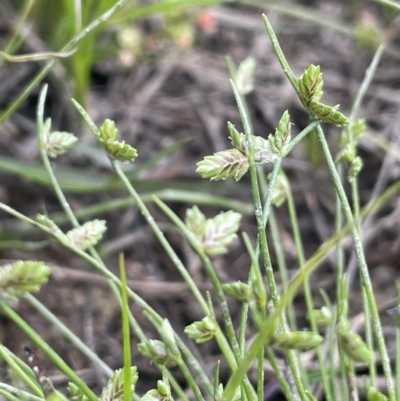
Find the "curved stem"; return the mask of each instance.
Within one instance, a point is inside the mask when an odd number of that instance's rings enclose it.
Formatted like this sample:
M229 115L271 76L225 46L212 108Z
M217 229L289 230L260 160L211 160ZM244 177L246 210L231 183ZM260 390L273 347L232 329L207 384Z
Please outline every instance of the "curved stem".
M2 300L0 307L4 312L19 328L25 332L25 333L49 358L72 382L74 382L91 401L98 401L98 397L93 392L87 385L63 360L27 323L8 305Z
M381 358L384 373L387 385L389 400L395 401L394 385L392 376L389 356L386 348L377 306L372 286L361 240L352 213L351 208L338 174L326 140L322 128L318 125L317 130L318 139L321 143L322 149L330 171L333 181L335 187L343 209L344 214L350 226L352 239L355 252L359 266L361 282L366 294L367 299L371 314L372 323L377 343Z
M280 299L278 288L276 282L270 257L264 221L264 216L258 182L257 170L254 160L254 148L251 139L251 128L247 111L242 98L234 82L231 79L231 84L243 125L248 145L248 154L249 168L251 180L251 188L255 210L255 214L257 225L259 246L262 254L265 270L271 294L272 301L275 307L279 303ZM297 390L302 400L307 401L308 397L305 391L296 355L293 350L288 350L286 354L291 373L296 387L293 391ZM272 201L274 183L273 186L268 188L269 191L267 196L268 206ZM275 181L279 170L279 164L274 169ZM285 321L282 309L281 322ZM284 323L281 328L286 332L286 326ZM282 160L278 158L278 163Z

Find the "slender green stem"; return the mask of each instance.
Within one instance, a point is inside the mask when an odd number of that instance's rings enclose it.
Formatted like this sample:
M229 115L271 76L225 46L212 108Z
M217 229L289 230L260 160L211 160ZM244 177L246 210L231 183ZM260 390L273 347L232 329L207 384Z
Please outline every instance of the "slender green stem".
M298 260L300 268L303 268L305 261L304 249L301 237L295 205L291 188L287 192L287 200L291 224L292 224L292 229L298 255ZM316 352L319 365L319 370L321 374L322 381L325 391L324 393L327 401L333 400L331 387L329 381L329 376L327 371L327 367L324 355L323 355L321 346L316 346ZM318 332L318 327L313 315L314 305L309 278L304 279L304 290L307 312L312 331Z
M0 117L0 124L4 122L23 102L47 74L59 59L53 59L47 63L47 65L38 73L14 102ZM121 7L129 0L119 0L115 5L94 21L71 40L62 48L61 53L69 52L73 49L90 33L102 23L106 21Z
M14 310L3 301L2 300L0 307L7 316L23 331L49 358L72 382L74 382L91 401L98 401L98 398L87 385L58 355Z
M266 28L271 40L273 48L274 48L275 52L284 72L290 82L298 95L299 95L299 88L298 81L291 69L286 59L273 29L266 15L264 13L262 16Z
M362 244L362 231L360 215L360 203L358 185L358 177L352 177L350 181L351 190L352 196L353 214L356 227L359 234L360 240ZM362 295L362 302L364 311L365 321L366 342L370 350L375 350L374 345L372 328L372 324L370 315L370 311L366 291L363 285L361 289ZM377 380L376 364L374 360L371 360L369 364L369 371L370 381L372 386L376 386ZM353 141L351 127L349 128L351 141Z
M229 400L233 395L236 387L236 383L240 381L256 357L259 349L267 344L269 344L275 332L281 314L303 283L306 278L321 264L332 250L335 245L338 244L351 229L351 225L349 221L345 226L338 231L330 238L323 243L304 265L303 269L299 271L283 294L280 301L276 306L275 311L268 316L259 328L259 332L243 359L229 381L224 392L224 396ZM361 215L364 217L373 211L375 212L383 206L385 202L400 191L400 183L395 183L379 197L365 206Z
M43 395L43 392L39 384L30 367L24 363L21 359L17 358L13 353L4 346L0 344L0 355L2 359L6 362L10 369L15 373L17 377L25 383L31 390L39 396Z
M174 356L177 364L184 376L186 381L189 385L195 396L197 401L205 401L203 396L198 385L198 380L196 381L193 376L187 365L183 359L180 351L178 346L176 342L176 334L174 338L171 338L168 332L172 327L167 320L168 325L166 326L164 320L161 324L154 320L152 316L148 316L148 318L155 328L156 327L159 333L164 340L165 344L168 348L169 352ZM165 372L164 367L163 368L163 377ZM169 330L165 328L169 326Z
M46 136L47 134L44 130L44 105L47 92L47 85L45 85L40 93L37 111L38 139L39 143L39 147L43 164L50 178L53 188L62 207L68 219L74 227L81 227L65 196L55 176L46 151ZM39 301L30 296L30 302L35 304L36 308L56 326L62 332L69 338L74 341L75 345L86 355L98 363L99 359L96 354L92 351L75 336L73 338L69 331L62 322L49 312L46 309ZM143 341L146 337L135 319L128 309L130 322L137 336ZM122 308L122 301L117 284L106 275L107 281L117 300ZM102 268L103 273L108 270L100 257L94 247L90 247L89 251L92 256ZM111 369L106 366L106 372L110 377L113 373Z
M50 311L39 301L35 297L30 294L26 294L24 297L29 303L33 307L43 316L57 328L64 336L69 341L86 356L95 363L95 365L109 377L111 377L113 373L112 369L98 357L98 355L85 345L79 337L78 337L66 326Z
M338 174L326 140L322 129L319 125L317 128L317 134L322 147L325 158L332 176L333 181L343 209L344 214L350 226L353 243L360 270L361 281L366 293L371 314L372 323L382 361L382 365L387 385L389 398L391 401L395 401L394 385L391 371L390 362L385 343L379 316L379 312L377 307L365 257L362 245L348 200Z
M356 146L355 139L354 141L352 126L355 120L364 97L375 74L378 65L383 55L385 48L385 44L381 44L375 53L371 63L366 71L365 76L354 100L349 118L349 126L348 130L349 140L352 146ZM362 242L362 237L361 222L359 217L360 211L360 205L358 185L358 177L352 177L350 181L352 196L353 212L356 225L359 233L360 239ZM364 287L362 287L362 296L365 320L366 341L370 350L374 350L374 345L372 333L372 325L370 317L370 313L367 296ZM369 370L371 385L376 386L377 375L375 362L371 361L369 365Z
M255 211L258 233L258 238L260 245L260 247L264 261L264 265L273 303L276 304L279 299L279 295L272 266L270 262L270 256L269 256L267 240L265 232L263 217L263 211L258 184L257 172L254 160L254 150L253 143L250 139L251 135L249 120L247 112L240 95L233 81L230 81L242 121L247 142L249 147L248 152L249 169L251 178L251 189ZM274 172L277 176L278 172L278 168L274 168ZM270 205L272 200L272 195L270 195L270 191L267 191L271 198Z
M181 274L207 316L209 312L208 306L190 275L177 255L169 243L166 239L144 203L133 186L116 161L110 159L112 165L115 171L136 203L151 228L159 241ZM210 382L204 371L193 355L176 333L176 339L188 361L195 371L199 379L208 391L212 391ZM73 103L87 123L96 137L99 137L99 130L86 112L79 103L73 100ZM130 296L134 296L141 301L144 310L151 309L150 315L160 320L160 316L141 299L129 291ZM224 340L221 331L218 338L222 344ZM235 362L233 366L237 366Z
M189 397L188 396L177 381L177 380L172 373L168 370L167 371L168 379L171 386L176 393L177 394L177 398L182 401L190 401ZM213 394L210 392L209 390L209 394Z
M255 215L257 224L258 236L258 240L260 245L260 249L263 257L264 266L274 306L276 306L280 299L277 284L276 286L275 278L269 252L263 216L264 216L261 202L261 198L258 183L257 171L254 159L254 149L251 139L251 126L249 122L248 114L241 97L232 79L231 84L243 125L247 141L249 145L248 151L249 171L250 171L252 195L255 208ZM306 401L308 398L303 385L295 352L289 349L286 354L296 387L302 400ZM272 196L269 192L268 194L272 202ZM278 167L273 171L278 173ZM282 322L284 322L283 315Z
M248 326L248 313L249 307L248 303L244 303L242 307L241 317L239 327L239 341L238 339L240 357L242 358L245 352L246 338L246 330Z
M72 246L62 238L56 236L54 232L50 229L20 213L6 205L0 203L0 209L19 219L28 223L38 228L49 235L54 237L64 246L92 265L97 269L108 279L119 287L121 286L121 282L113 273L108 270L102 262L76 247ZM181 339L177 336L177 341L179 346L189 363L196 372L199 381L204 384L208 391L212 391L212 387L210 382L204 371L188 348ZM163 318L140 297L130 289L128 287L128 296L141 308L150 314L157 321L161 323ZM139 330L139 339L147 340L143 333L140 337L141 330ZM236 362L234 362L234 367L236 366ZM137 328L140 329L139 325Z
M205 401L205 399L200 390L198 385L198 381L195 380L191 372L186 364L181 358L178 363L178 365L185 378L187 383L192 390L194 394L196 401Z
M147 208L119 166L117 162L113 161L112 162L114 169L121 180L125 184L126 188L135 201L149 225L157 238L188 285L206 315L209 313L208 306L195 283L183 264L165 237ZM190 361L191 365L196 368L196 372L203 383L207 386L209 381L204 371L191 354L186 346L184 346L185 354ZM183 343L179 338L179 344L182 350Z
M22 8L19 12L17 19L13 24L12 29L12 35L4 48L4 53L14 53L18 49L20 45L23 41L23 35L19 35L20 30L25 24L30 12L36 1L37 0L30 0L26 1ZM0 59L0 68L3 64L3 61L4 60Z
M259 353L257 359L257 400L260 401L264 401L264 348L262 348Z
M43 397L36 396L28 392L19 389L5 383L0 382L0 394L4 396L7 400L18 401L24 400L25 401L44 401Z
M131 401L132 395L131 380L132 382L131 369L131 343L130 336L129 313L129 307L127 291L127 280L125 267L125 263L124 259L123 254L119 254L119 262L121 282L121 297L122 303L121 307L122 315L122 323L123 345L124 368L123 366L124 375L123 373L124 379L124 392L123 390L124 401Z
M281 275L282 287L286 290L289 285L289 279L285 256L284 251L282 247L282 239L280 238L278 226L276 219L275 214L273 210L271 210L270 215L268 222L271 234L273 244L276 256L278 268ZM288 306L287 311L289 326L292 331L297 330L297 325L294 307L292 301Z
M337 305L339 305L341 291L340 286L344 278L345 262L345 258L343 244L341 240L336 247L336 263L337 267L336 272L336 301ZM335 193L335 228L337 233L342 227L343 225L343 215L339 197L337 193ZM347 397L344 401L347 401L348 397L348 393L345 391L346 381L345 383L344 368L343 360L344 359L340 358L339 363L339 370L341 374L340 376L341 392L342 398ZM333 345L332 348L330 346L330 364L331 368L334 366L335 354ZM343 176L343 168L340 164L338 167L338 174L341 181ZM336 387L333 379L331 382L331 388L335 391ZM335 319L335 325L337 322L337 315ZM331 344L334 345L333 341L332 339ZM337 313L338 311L338 306L337 307Z
M223 353L229 362L231 356L231 352L233 352L234 360L234 365L230 364L231 368L236 368L236 362L241 361L241 356L239 344L237 340L232 320L230 316L229 310L221 284L217 274L209 258L202 249L198 248L196 241L193 241L193 237L189 231L177 215L170 210L165 204L155 197L154 201L182 232L199 255L214 287L215 292L220 305L222 314L231 348L226 344L217 340ZM247 395L251 397L253 389L251 387L247 378L244 380ZM217 334L220 333L218 329Z
M398 323L397 322L398 318L397 316L396 323L396 335L395 339L396 343L396 353L395 362L396 382L396 399L400 401L400 328ZM398 303L400 303L400 282L398 281L396 282L398 294Z
M243 238L246 248L247 252L250 257L251 261L251 268L249 273L248 284L252 289L253 292L257 294L257 298L256 302L251 302L249 306L250 306L253 318L255 322L256 326L259 326L266 315L267 311L267 294L261 270L259 264L259 259L254 250L251 241L249 237L246 233L243 233Z
M50 133L46 133L44 129L44 105L48 86L44 85L43 89L42 89L40 94L39 99L37 110L37 124L38 136L39 148L43 164L48 174L51 181L52 186L61 205L63 210L67 215L69 220L75 227L79 227L79 223L76 218L70 206L61 189L55 176L48 157L46 149L46 136Z
M218 300L220 305L223 318L227 332L230 343L234 354L237 361L241 359L241 354L239 344L236 337L235 330L230 314L227 302L222 287L221 283L217 274L209 258L204 251L200 251L199 255L208 274L210 278L214 288Z
M264 229L265 229L267 225L270 212L276 184L277 179L281 166L283 158L278 157L275 163L271 174L269 183L267 193L263 207L262 222ZM260 247L259 241L257 241L256 253L258 256L259 250L259 245Z
M282 157L278 157L274 165L268 187L267 195L264 203L263 210L263 224L265 228L267 224L275 188L276 182L282 162L283 158L287 156L292 150L300 141L317 127L321 123L318 121L312 122L303 130L287 145L285 147L283 152L284 156ZM256 253L258 254L259 251L258 244L257 245Z
M276 377L279 382L281 389L287 401L295 401L295 396L291 390L290 386L287 381L285 376L284 371L278 364L277 358L273 350L269 347L267 347L266 352L267 357L269 362L270 362L272 369Z
M284 148L282 152L282 157L286 157L301 140L303 139L318 126L322 122L319 120L315 120L317 121L313 121L304 129L289 142Z
M180 273L186 282L205 314L208 315L209 312L207 303L201 294L198 288L178 256L175 252L154 220L145 204L143 202L119 166L115 161L112 161L114 169L118 176L125 185L127 190L135 201L141 212L157 238Z
M211 281L219 303L227 334L228 339L230 343L233 353L237 362L242 358L239 345L239 343L237 340L235 330L230 314L227 302L222 287L221 283L217 274L209 258L202 249L196 249Z
M384 53L385 48L387 44L380 44L373 57L372 61L366 71L365 76L353 102L349 118L350 124L350 129L353 122L354 122L357 116L359 109L373 78L378 65Z

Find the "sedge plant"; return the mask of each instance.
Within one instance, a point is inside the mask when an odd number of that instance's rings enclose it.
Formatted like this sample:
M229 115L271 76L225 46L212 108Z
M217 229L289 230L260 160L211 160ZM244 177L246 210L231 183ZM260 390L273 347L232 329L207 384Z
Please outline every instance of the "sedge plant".
M120 278L110 270L95 248L107 228L106 221L97 219L81 223L56 178L49 158L60 157L78 141L72 133L52 131L51 120L44 117L47 86L43 87L39 99L37 116L38 142L44 167L59 201L72 228L65 232L48 215L38 215L33 219L2 203L1 210L41 231L80 257L104 275L113 294L121 306L124 357L123 368L113 371L31 294L47 282L52 269L40 261L20 261L2 266L0 270L0 308L69 379L68 394L64 395L54 388L30 347L25 350L30 366L1 344L0 353L7 365L23 381L23 386L0 383L0 394L7 399L48 400L175 400L264 400L264 371L267 362L274 373L287 400L315 401L322 396L327 400L357 400L359 388L355 379L356 364L365 366L369 373L363 381L368 400L396 400L395 377L398 390L399 371L393 374L362 243L361 222L367 215L375 212L400 190L399 182L394 184L372 203L361 210L357 193L357 177L363 165L356 149L357 140L363 131L364 123L356 119L357 105L348 119L336 106L329 106L322 101L323 83L321 68L312 64L298 79L292 72L268 19L264 16L264 22L282 68L310 118L309 126L292 138L292 121L288 111L284 111L274 133L267 136L255 135L249 118L245 96L253 90L254 59L247 59L236 68L230 61L231 84L243 126L243 133L228 121L228 127L232 148L207 156L197 164L197 171L203 178L215 181L233 179L238 181L249 172L258 235L254 240L244 233L243 239L250 258L248 280L223 283L215 267L213 256L227 253L231 244L236 240L242 216L231 210L209 218L196 206L188 209L184 221L157 196L152 199L175 225L197 254L212 284L215 297L204 296L169 242L122 168L120 163L134 163L139 151L120 139L115 121L107 120L98 128L78 101L72 101L109 159L116 174L186 283L204 316L179 332L143 299L128 287L123 256L120 257ZM282 168L282 161L307 135L315 135L319 140L337 195L337 230L307 261L290 183ZM20 298L26 299L110 379L100 394L96 394L18 314L14 307ZM342 242L349 234L352 239L363 293L363 307L371 322L366 328L367 340L352 329L350 317L348 275L344 268ZM337 292L335 300L321 292L325 305L317 309L309 276L336 248L338 257ZM292 280L288 279L285 256L279 246L280 236L274 212L276 207L287 207L298 257L298 273ZM136 394L135 387L141 374L131 362L130 335L139 339L138 350L160 370L160 379L146 394ZM219 361L211 375L186 345L188 340L197 343L215 341L230 370L230 380L221 383ZM297 328L293 298L303 288L310 325L308 331ZM342 130L341 149L335 160L327 143L322 124L336 125ZM130 310L129 302L135 302L158 334L158 338L149 338ZM239 328L235 327L227 297L233 297L242 304ZM380 356L386 387L382 393L376 385L376 353ZM271 231L272 245L279 256L277 263L283 277L282 288L278 284L267 231ZM351 202L344 190L339 164L347 165L352 197ZM315 348L315 367L311 371L305 362L301 352ZM364 84L368 85L380 54L379 49ZM185 379L184 386L171 370L176 366ZM365 91L364 85L355 104L359 104ZM248 333L251 326L256 334L250 341ZM272 167L272 172L266 177L265 165ZM256 380L249 374L254 369ZM222 313L219 320L216 308Z

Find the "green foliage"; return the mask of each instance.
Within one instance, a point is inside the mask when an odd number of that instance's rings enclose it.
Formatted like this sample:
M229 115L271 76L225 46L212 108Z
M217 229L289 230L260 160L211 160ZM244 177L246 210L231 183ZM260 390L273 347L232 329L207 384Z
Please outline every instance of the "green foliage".
M173 220L198 254L214 286L216 305L210 293L206 302L181 260L171 247L133 185L115 161L130 162L137 158L137 150L118 139L118 129L113 121L105 120L99 131L82 107L78 107L102 147L110 157L110 162L115 173L121 180L173 262L191 289L205 318L186 327L184 332L199 344L214 338L232 373L225 386L219 383L219 363L215 369L214 382L208 377L208 373L182 341L180 332L126 285L126 278L119 280L105 264L93 248L106 230L106 221L93 220L64 234L55 221L44 215L38 215L35 221L0 203L0 209L55 237L59 242L78 254L107 277L114 294L123 294L124 322L130 320L133 335L141 340L138 350L152 362L162 367L163 378L157 382L157 386L142 397L142 401L173 400L173 394L182 399L187 399L188 386L195 400L264 400L264 363L267 356L287 400L315 401L316 397L307 388L309 372L296 352L315 347L324 396L332 401L339 394L331 390L340 386L346 391L347 381L337 384L343 375L351 383L354 362L373 364L376 357L370 344L366 344L360 335L350 330L348 296L343 272L338 268L338 280L342 285L336 298L337 310L327 298L324 307L316 311L308 280L309 276L336 246L340 252L343 238L351 231L368 312L380 355L388 390L388 397L378 391L374 385L366 386L368 401L395 400L389 361L360 237L354 220L363 217L358 212L358 205L352 205L357 211L354 217L319 121L341 126L350 121L334 107L322 104L323 82L320 66L311 65L299 79L295 78L284 57L274 33L269 30L273 45L281 64L313 123L295 137L291 137L290 113L284 112L274 133L266 137L254 135L249 121L245 96L254 89L255 61L250 57L232 70L233 88L241 116L245 135L228 122L228 128L233 148L206 157L198 165L197 172L210 180L241 179L249 169L257 229L257 244L246 243L250 258L247 283L237 282L221 285L218 272L208 255L224 255L237 237L241 215L230 210L209 219L195 206L187 211L185 225L176 215ZM349 223L328 240L306 262L301 239L300 225L295 213L289 179L280 172L283 158L313 129L321 145L321 155L326 158L343 213ZM69 383L71 399L75 401L99 401L98 396L74 373L6 302L24 295L29 301L29 292L37 291L48 279L51 270L41 262L28 261L6 265L0 268L0 293L4 299L0 303L1 311L19 325L28 335L75 384ZM286 273L285 260L279 241L283 240L275 222L274 206L287 206L298 259L299 271L291 282L276 283L275 263L281 268L282 276ZM362 163L355 146L366 124L357 120L342 132L342 145L337 160L349 164L350 185L355 185ZM136 367L130 367L130 352L126 352L129 362L124 369L116 370L101 394L100 401L111 401L131 398L126 389L134 391L138 376ZM38 118L47 141L41 143L48 155L41 153L45 161L66 151L77 141L73 135L65 132L51 132L51 121ZM286 324L286 312L291 312L293 299L300 287L304 288L311 331L299 331ZM339 375L331 374L338 366L331 366L319 347L324 339L317 331L318 326L326 327L328 338L337 337L337 345L345 359ZM127 297L143 310L146 319L161 336L163 341L148 339L133 315L129 315ZM116 2L111 0L87 1L82 14L84 22L107 11ZM37 392L31 372L27 374L23 364L8 355L4 358L33 392ZM235 328L223 290L244 303L239 326ZM79 69L89 70L93 57L92 53L84 54L86 42L82 42L76 57L87 57L87 63L73 63L80 84L86 79ZM77 221L58 183L54 180L54 188L73 225L77 227ZM274 349L284 349L288 381L280 370ZM49 7L65 10L69 18L73 11L72 2L64 1L57 5L54 1ZM267 308L266 288L259 263L261 253L272 306ZM79 349L96 362L111 377L111 372L81 343ZM247 376L247 371L257 364L256 388ZM266 230L272 234L276 254L271 259ZM248 342L248 326L254 321L257 334ZM179 366L179 383L167 368ZM12 391L8 394L17 394L20 399L28 399L31 395L27 392ZM94 30L87 38L86 44L93 45L95 36L101 31ZM221 331L217 325L214 307L221 311ZM273 169L265 183L267 172L258 167L271 164ZM124 333L125 344L130 343L129 330ZM149 5L154 10L162 4L155 1ZM79 345L73 334L68 333L68 339ZM53 319L65 334L69 330ZM176 1L162 2L163 6L180 3ZM179 12L169 20L179 21ZM392 311L398 321L398 308ZM48 162L46 173L53 173ZM338 323L334 329L335 311ZM51 316L42 308L43 316ZM185 379L185 388L179 387ZM77 25L75 33L81 30Z

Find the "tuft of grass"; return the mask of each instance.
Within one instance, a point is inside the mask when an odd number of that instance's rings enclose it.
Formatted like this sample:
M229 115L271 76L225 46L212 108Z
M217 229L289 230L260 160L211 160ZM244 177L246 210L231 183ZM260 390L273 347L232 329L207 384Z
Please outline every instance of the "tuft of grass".
M222 283L212 256L226 254L237 240L242 215L232 210L207 218L196 205L188 210L184 222L156 194L150 198L167 216L194 250L212 284L215 303L210 294L204 296L151 213L137 187L123 168L123 164L134 163L140 151L120 140L115 122L108 119L98 128L80 101L73 100L73 104L91 130L115 173L115 183L129 194L129 202L135 204L188 287L204 316L181 331L174 327L143 299L128 287L123 256L120 256L120 278L112 272L96 249L107 228L105 220L94 219L81 224L66 197L62 180L54 173L49 157L60 157L78 142L72 133L51 132L51 121L45 118L46 85L41 90L37 110L38 142L43 165L41 173L24 168L21 174L50 183L72 228L64 232L60 219L38 214L35 220L0 202L0 209L65 247L104 275L111 291L121 306L124 358L124 368L113 371L55 316L31 294L46 283L51 269L42 262L33 260L0 266L0 308L69 379L69 396L71 400L172 400L176 397L186 401L189 387L195 399L263 401L264 397L264 365L267 358L287 400L315 401L319 389L327 401L339 399L356 400L355 372L360 363L366 370L364 389L368 398L395 401L400 382L399 363L394 376L362 243L362 220L374 213L400 191L400 182L395 183L362 210L358 192L359 174L363 167L357 144L366 125L356 117L359 107L384 51L385 45L379 45L349 115L323 101L323 78L320 66L311 64L300 77L295 77L268 19L264 14L263 20L278 60L310 120L308 126L293 138L291 130L292 121L288 110L283 112L274 132L265 137L255 135L248 113L247 96L254 88L254 59L246 59L237 67L230 61L231 85L241 119L243 132L227 122L232 147L198 161L197 172L207 179L218 181L234 178L237 182L248 173L250 177L254 216L257 227L257 238L252 239L244 232L243 237L250 259L247 282ZM321 154L330 172L336 195L336 232L307 259L289 178L284 174L282 161L310 134L318 139ZM109 380L100 395L96 394L13 309L15 301L25 299L108 376ZM26 348L31 368L9 350L0 345L0 352L8 366L24 384L18 387L0 382L0 394L8 399L57 400L67 398L55 390L35 354ZM75 35L63 50L68 51L80 43L92 48L101 22L112 22L111 18L126 2L88 1L80 12L69 2L52 3L51 7L60 7L75 24L69 27ZM344 268L344 239L350 235L357 260L366 320L366 339L352 329L350 319L350 272ZM322 291L323 306L317 309L309 278L334 249L337 254L336 292L330 297ZM297 275L289 282L285 256L279 243L281 239L274 213L278 207L287 208L297 254L299 267ZM230 370L229 380L225 384L220 382L218 361L213 372L203 366L186 344L188 338L197 343L215 341ZM146 394L137 394L135 386L140 377L137 367L131 364L131 334L139 341L138 350L160 370L160 378ZM292 302L301 288L304 292L309 322L308 330L297 329ZM184 2L166 1L130 10L124 9L126 19L148 12L174 10ZM335 158L328 145L323 128L324 123L337 126L340 149ZM159 338L150 338L130 310L129 302L135 302ZM226 296L233 296L242 303L240 324L235 326ZM377 390L376 353L379 353L386 385L384 392ZM266 232L271 233L273 246L278 255L277 263L283 278L281 287L271 257L271 249ZM315 348L315 368L309 370L300 353ZM284 354L284 372L279 365L277 349ZM4 114L9 116L27 92ZM71 179L71 186L83 179L74 173ZM397 329L396 355L400 353L399 329ZM89 30L83 34L82 26L94 19ZM177 368L184 379L178 381L172 367ZM90 54L84 64L86 73L92 61ZM37 85L43 76L43 70L30 87ZM272 166L272 171L266 179L265 165ZM351 188L351 198L345 193L344 184ZM257 333L253 338L247 338L250 328ZM256 380L251 380L250 369L255 369ZM314 387L315 378L320 379L319 388ZM398 317L398 307L390 311ZM79 216L88 218L93 211ZM222 316L217 320L217 308Z

